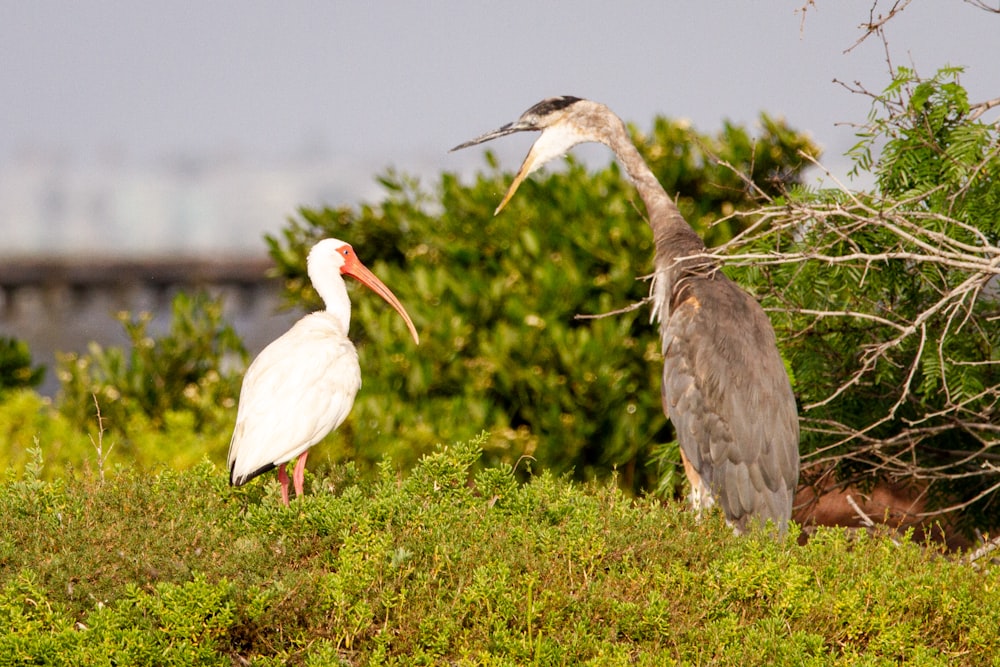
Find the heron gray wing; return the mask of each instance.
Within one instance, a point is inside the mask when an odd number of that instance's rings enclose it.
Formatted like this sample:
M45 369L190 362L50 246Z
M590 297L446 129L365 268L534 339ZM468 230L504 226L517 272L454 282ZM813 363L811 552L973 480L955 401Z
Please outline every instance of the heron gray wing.
M743 530L749 516L772 520L781 527L787 522L798 477L798 421L794 398L769 320L757 302L726 278L721 276L692 282L685 287L684 299L673 308L662 330L664 342L664 371L663 388L664 410L673 423L682 450L732 524Z

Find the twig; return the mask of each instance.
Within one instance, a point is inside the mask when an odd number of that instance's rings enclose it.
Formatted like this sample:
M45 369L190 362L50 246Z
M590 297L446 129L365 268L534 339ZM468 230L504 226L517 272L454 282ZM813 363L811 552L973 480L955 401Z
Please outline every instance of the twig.
M875 522L863 511L850 494L846 495L846 500L859 518L864 526L871 528L875 526Z
M899 13L904 10L911 0L897 0L890 9L888 14L875 16L875 11L878 5L878 0L874 0L869 13L869 21L859 27L865 30L864 34L850 47L843 52L849 53L871 35L877 33L882 33L885 24Z
M105 431L104 420L101 414L99 403L96 394L92 394L95 403L96 415L98 426L98 436L96 442L91 434L89 437L97 453L99 477L100 483L103 484L105 480L104 473L107 458L113 448L113 444L108 448L107 452L103 452L103 436Z
M846 500L847 502L855 512L865 527L871 529L875 529L876 523L871 518L870 516L863 511L850 494L846 494ZM900 542L893 537L890 538L894 545L900 546Z
M964 509L970 506L979 500L987 496L1000 489L1000 482L997 483L973 497L960 503L955 504L951 506L937 510L919 513L917 516L923 517L934 516Z
M988 12L1000 14L1000 1L997 7L993 7L989 5L983 0L963 0L968 4Z
M816 8L816 0L807 0L807 2L801 7L794 12L800 14L801 14L800 25L800 39L804 34L804 30L806 15L810 7Z
M966 559L968 563L973 563L983 557L997 549L1000 548L1000 535L987 542L969 554Z
M574 319L579 320L587 320L602 319L608 317L619 315L631 312L640 308L652 301L652 296L644 298L640 301L621 308L604 313L596 314L578 314L574 315Z

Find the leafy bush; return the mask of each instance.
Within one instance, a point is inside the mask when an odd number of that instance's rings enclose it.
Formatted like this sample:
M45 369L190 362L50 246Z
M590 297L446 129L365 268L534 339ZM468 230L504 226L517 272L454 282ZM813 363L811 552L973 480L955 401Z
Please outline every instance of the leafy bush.
M866 483L879 477L925 484L934 511L963 507L962 522L988 531L1000 526L997 417L1000 412L1000 301L997 290L1000 231L1000 126L978 120L988 105L972 106L958 81L959 69L946 68L927 80L902 67L884 93L872 96L873 112L853 152L857 171L872 171L878 182L874 192L850 192L837 187L816 191L799 189L752 215L770 222L769 231L752 238L738 273L744 282L759 284L793 370L803 418L802 446L808 481L829 478L832 470L845 483Z
M421 334L421 347L414 349L396 316L377 299L355 292L352 336L358 345L364 384L332 456L371 467L386 454L405 466L440 441L460 440L485 428L492 434L484 445L486 462L514 464L523 456L534 457L540 467L557 472L572 471L578 477L607 476L617 467L626 487L648 487L658 473L647 466L653 446L672 440L660 407L659 341L645 309L585 322L577 314L601 314L643 300L649 287L637 277L651 269L653 242L633 189L614 164L593 173L569 158L565 170L528 181L500 217L492 214L509 179L486 154L492 169L466 186L454 174L443 174L433 190L391 172L380 180L388 196L376 206L303 211L279 236L267 239L291 302L320 306L306 279L304 257L313 243L326 235L348 240L407 306ZM745 130L728 124L718 136L699 135L682 123L657 118L649 135L634 131L638 146L690 221L713 240L725 240L735 233L734 218L712 227L719 218L753 203L744 182L715 157L751 175L758 188L773 193L798 180L802 163L798 151L817 152L804 136L764 116L761 136L753 141ZM399 443L385 434L404 435Z
M29 347L25 342L9 337L0 337L0 391L10 388L26 388L37 387L44 378L45 368L41 366L33 367Z
M201 575L183 584L156 584L151 592L129 585L120 600L112 607L99 606L82 621L73 623L71 618L49 604L31 571L24 571L0 591L0 614L7 613L4 625L12 630L0 638L0 653L6 664L36 664L72 666L106 664L151 665L195 665L226 664L220 660L221 641L233 619L228 601L232 596L233 585L225 581L210 586Z
M307 472L307 494L288 509L281 505L273 481L231 489L219 469L207 462L188 471L138 475L133 469L45 483L37 457L22 478L0 486L0 664L326 665L331 664L534 664L655 665L681 663L730 665L873 664L982 665L1000 660L999 568L984 559L980 568L918 544L821 529L804 548L762 533L736 538L716 514L699 523L677 503L627 497L614 483L581 485L545 472L519 485L510 466L481 467L481 440L435 449L401 479L394 462L382 462L374 480L359 480L354 466L336 467L328 477Z
M174 438L202 434L214 443L229 429L234 418L241 379L240 372L249 357L233 328L222 319L222 301L201 293L191 296L180 292L172 301L172 317L168 333L156 339L148 335L151 313L141 313L136 317L125 311L118 316L130 341L129 349L105 348L91 343L88 355L66 354L59 358L60 393L57 401L60 412L77 425L94 425L92 432L105 432L128 454L140 462L170 457L187 449ZM177 465L201 460L202 442L192 459L181 454ZM213 444L211 451L218 453L219 445Z
M0 459L6 462L4 476L21 474L31 461L30 452L36 447L50 464L44 468L45 477L51 478L64 476L79 468L83 462L91 459L95 451L93 445L77 424L72 423L56 411L49 400L28 389L6 391L0 403Z

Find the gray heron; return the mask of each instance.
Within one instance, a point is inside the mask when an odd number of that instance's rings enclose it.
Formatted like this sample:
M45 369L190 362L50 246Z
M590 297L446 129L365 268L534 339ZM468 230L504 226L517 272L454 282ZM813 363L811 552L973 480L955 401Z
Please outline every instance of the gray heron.
M603 104L570 96L547 98L524 112L517 120L453 148L458 150L518 132L540 131L495 213L502 211L526 176L581 142L598 142L610 147L644 201L655 244L654 275L651 287L652 319L659 322L664 367L661 391L663 409L676 433L684 469L691 486L690 503L698 514L717 503L736 533L745 532L751 522L772 522L783 533L789 520L799 476L799 429L796 402L776 341L773 327L759 303L722 272L716 262L706 255L706 247L637 151L622 120Z

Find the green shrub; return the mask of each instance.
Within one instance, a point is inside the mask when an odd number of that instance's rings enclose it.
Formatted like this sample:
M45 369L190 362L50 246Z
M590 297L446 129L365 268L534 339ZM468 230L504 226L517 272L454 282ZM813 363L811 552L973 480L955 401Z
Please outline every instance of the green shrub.
M819 530L806 546L797 546L795 530L782 542L763 532L737 538L717 514L697 523L682 503L633 498L611 483L583 485L546 472L518 485L510 467L483 467L479 457L486 438L435 449L401 477L394 462L384 461L369 481L347 467L323 477L307 470L307 494L285 509L270 479L233 489L221 470L208 462L182 472L141 473L128 468L46 482L37 459L21 478L0 483L0 664L324 665L399 664L783 665L872 664L984 665L1000 661L1000 568L983 558L979 568L925 546L841 530Z
M100 431L118 449L118 453L141 464L169 460L179 467L200 460L205 451L223 457L235 413L241 380L248 356L234 329L222 319L222 301L200 292L192 296L180 292L172 301L172 317L168 333L155 339L147 331L153 315L147 312L134 316L124 311L118 317L130 341L128 349L103 347L92 343L87 354L63 354L59 360L60 393L56 402L62 415L82 428L88 428L95 439Z
M49 464L43 468L46 477L61 477L81 467L85 461L94 461L95 449L85 433L81 432L80 426L71 422L63 416L51 405L51 401L28 389L4 392L0 405L0 459L6 462L5 475L17 475L23 472L26 465L32 462L31 452L34 447Z
M29 347L25 342L9 337L0 337L0 391L11 388L24 388L37 387L44 378L45 368L41 366L33 367Z
M902 67L883 93L871 96L873 110L852 154L858 172L871 172L877 183L872 191L794 189L771 206L754 213L775 221L770 233L758 235L750 245L756 256L732 270L744 283L768 286L760 291L793 372L799 401L806 481L837 478L846 483L866 484L879 479L914 480L931 502L928 512L961 506L960 523L989 532L1000 526L997 506L1000 470L995 464L1000 408L1000 302L997 290L997 246L1000 241L1000 126L979 119L958 79L960 69L945 68L927 80Z
M147 592L134 585L126 586L123 596L112 606L99 605L82 620L74 622L72 617L60 604L52 602L30 571L24 571L0 591L0 625L9 629L0 638L0 660L5 664L35 664L77 666L86 665L229 665L222 651L228 628L232 622L233 585L225 581L209 585L201 574L182 584L162 583Z

